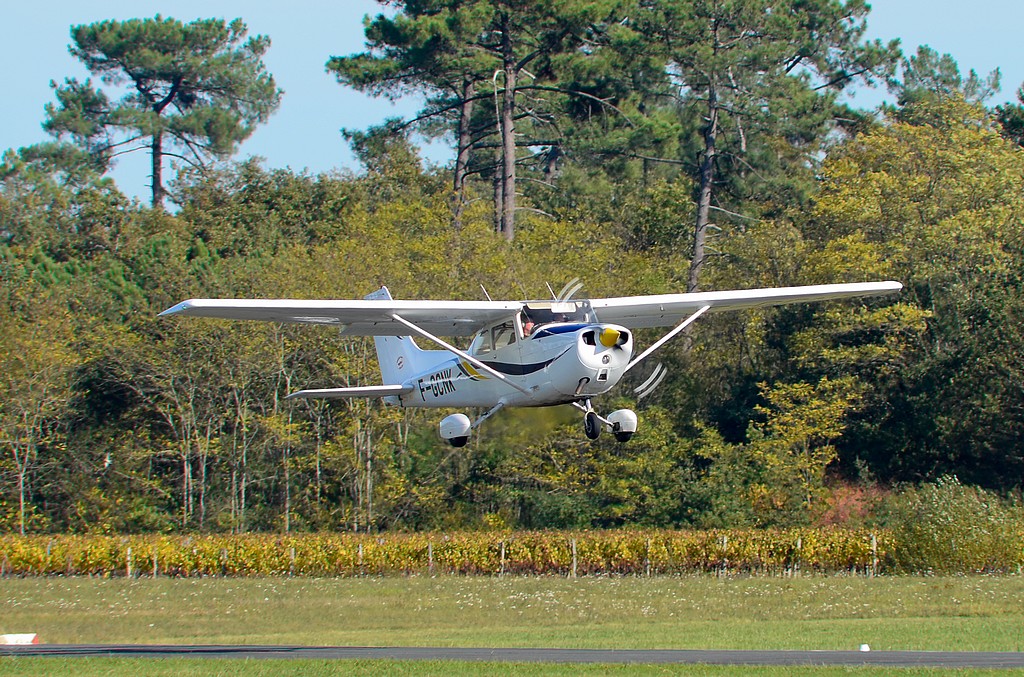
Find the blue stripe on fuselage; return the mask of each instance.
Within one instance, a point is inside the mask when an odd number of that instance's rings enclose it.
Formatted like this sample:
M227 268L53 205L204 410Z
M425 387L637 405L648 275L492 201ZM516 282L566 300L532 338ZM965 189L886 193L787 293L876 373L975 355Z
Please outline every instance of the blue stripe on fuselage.
M534 373L543 369L564 355L574 346L570 346L552 359L541 362L529 364L492 362L482 360L483 363L501 373L509 375L521 376Z
M538 339L543 337L575 332L590 325L582 323L565 323L561 324L546 325L537 330L531 335L530 339Z

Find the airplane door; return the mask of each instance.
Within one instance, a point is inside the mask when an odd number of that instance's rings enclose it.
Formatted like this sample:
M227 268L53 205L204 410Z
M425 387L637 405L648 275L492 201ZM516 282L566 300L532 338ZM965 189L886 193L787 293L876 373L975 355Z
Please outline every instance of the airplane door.
M511 320L494 326L491 330L491 343L493 352L489 359L502 363L519 365L522 361L521 344L521 330L517 323Z

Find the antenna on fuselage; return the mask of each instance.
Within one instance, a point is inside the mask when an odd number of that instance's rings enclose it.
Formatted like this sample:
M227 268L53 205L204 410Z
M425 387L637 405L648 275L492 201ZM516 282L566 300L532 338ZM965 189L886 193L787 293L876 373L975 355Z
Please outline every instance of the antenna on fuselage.
M483 285L484 284L480 283L480 287L488 301L492 301L492 299L486 289Z

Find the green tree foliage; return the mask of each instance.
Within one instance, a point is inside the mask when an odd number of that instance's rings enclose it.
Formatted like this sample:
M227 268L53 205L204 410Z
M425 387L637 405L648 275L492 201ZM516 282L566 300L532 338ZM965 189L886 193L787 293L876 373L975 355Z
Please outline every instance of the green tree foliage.
M1018 324L1022 234L1024 159L1016 146L1002 139L984 109L953 96L948 100L920 104L927 123L894 122L862 137L835 153L826 165L826 179L816 212L820 239L854 242L875 250L892 275L908 284L905 297L927 312L927 331L921 335L912 360L889 377L884 407L870 408L871 418L858 427L864 447L858 451L881 477L914 480L955 472L966 480L1002 487L1016 486L1022 477L1022 462L1013 442L1021 434Z
M687 290L697 290L708 253L709 228L713 228L712 210L731 220L751 198L770 203L773 197L792 200L794 196L768 187L788 170L805 177L809 162L835 124L835 93L855 80L881 77L890 70L897 46L863 41L867 6L860 2L777 3L768 10L762 0L723 3L685 0L677 2L639 3L612 44L627 53L645 87L643 109L664 118L675 116L679 136L674 156L650 157L652 151L645 151L645 161L663 161L682 165L694 181L695 207ZM659 57L660 72L652 78L650 53ZM663 132L645 136L661 140L672 123L662 122ZM659 143L660 153L668 149Z
M972 69L965 78L961 73L958 64L950 54L939 55L935 50L926 45L920 45L916 54L902 60L902 78L893 80L890 84L890 90L897 94L897 105L901 108L911 107L913 104L931 99L942 99L957 95L971 103L983 103L1000 89L1000 70L996 69L983 79Z
M69 77L61 86L51 82L57 101L46 106L45 129L59 138L68 136L104 164L124 153L147 148L152 158L152 207L162 207L165 191L162 175L165 156L177 158L191 165L202 165L211 157L224 158L278 107L280 93L261 60L270 40L262 35L246 40L247 28L239 18L229 23L219 19L197 20L188 24L158 15L152 19L112 20L72 27L70 52L112 91L97 88L89 78L84 83ZM122 88L120 99L111 97Z
M424 130L441 129L443 134L449 131L454 116L454 135L457 140L456 158L453 176L454 225L459 228L466 197L466 182L469 174L472 144L484 132L472 128L474 109L478 101L478 87L487 80L487 56L471 47L477 27L471 7L448 3L406 3L403 11L392 17L381 15L367 21L366 32L369 51L346 57L331 57L326 68L335 74L339 82L374 95L396 99L408 91L426 91L429 97L428 106L416 118Z
M548 99L563 93L598 99L580 90L569 90L560 74L566 60L583 57L603 42L605 29L618 18L616 0L522 2L518 0L434 0L392 3L399 11L394 17L380 15L366 22L368 52L329 59L327 67L341 82L373 94L395 97L412 90L427 94L427 105L415 120L455 136L457 147L454 180L456 195L456 222L460 222L466 179L471 174L481 173L494 178L496 229L509 239L514 238L517 203L517 173L533 152L530 147L545 147L552 168L556 162L552 149L558 146L558 109Z
M883 511L882 523L890 527L901 546L890 553L896 570L914 573L953 573L958 574L1011 571L1024 543L1022 539L1020 506L1009 503L997 494L975 487L963 486L956 476L943 476L933 484L910 488L889 500Z
M995 112L1003 131L1003 136L1020 146L1024 146L1024 85L1017 90L1017 103L1007 103L996 107Z
M36 288L22 299L27 305L15 316L9 306L0 307L0 434L0 444L4 449L4 480L12 479L16 488L18 529L23 535L35 511L32 501L33 484L48 482L53 473L46 473L47 466L60 463L60 450L66 439L62 433L68 424L73 410L72 401L76 394L77 369L83 358L82 347L75 346L74 325L66 309L45 290Z

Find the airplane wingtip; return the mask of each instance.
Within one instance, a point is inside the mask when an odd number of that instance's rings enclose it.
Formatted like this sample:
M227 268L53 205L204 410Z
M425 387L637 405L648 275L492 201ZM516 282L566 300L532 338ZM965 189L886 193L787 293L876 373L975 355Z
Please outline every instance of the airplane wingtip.
M166 309L158 314L158 317L168 316L183 313L192 307L191 300L183 301L171 307Z

